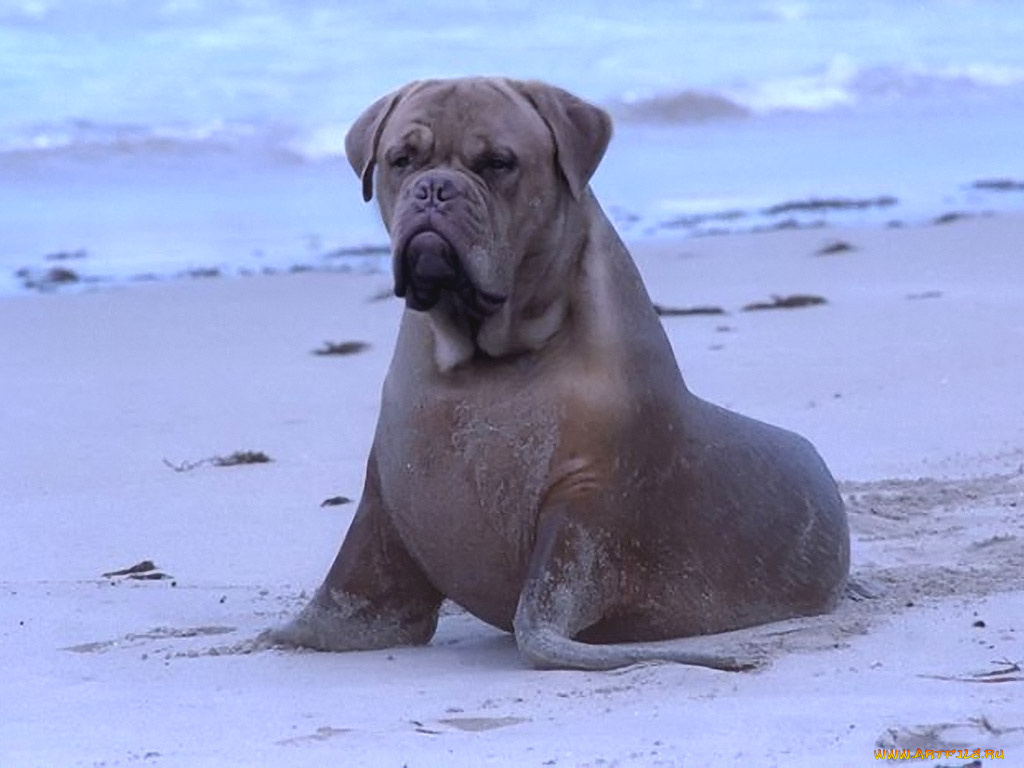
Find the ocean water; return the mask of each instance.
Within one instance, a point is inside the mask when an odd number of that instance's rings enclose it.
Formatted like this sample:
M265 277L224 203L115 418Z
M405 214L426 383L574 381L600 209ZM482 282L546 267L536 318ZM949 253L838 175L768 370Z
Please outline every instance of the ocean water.
M949 212L976 213L1024 206L1024 4L1013 0L729 0L636 0L632 3L441 0L413 3L394 0L0 0L0 294L66 279L69 286L183 274L229 274L300 268L379 268L386 239L342 154L344 131L365 105L412 78L494 74L550 80L610 109L616 121L616 136L593 184L626 238L828 223L922 222Z

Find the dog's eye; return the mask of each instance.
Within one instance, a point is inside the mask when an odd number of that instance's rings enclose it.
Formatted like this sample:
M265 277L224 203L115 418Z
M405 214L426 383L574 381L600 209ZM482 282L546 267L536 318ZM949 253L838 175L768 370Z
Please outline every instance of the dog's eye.
M515 168L515 158L511 156L501 155L491 155L484 158L480 164L480 171L501 172L509 171Z
M408 167L411 163L411 158L407 155L398 155L390 160L391 167L401 170Z

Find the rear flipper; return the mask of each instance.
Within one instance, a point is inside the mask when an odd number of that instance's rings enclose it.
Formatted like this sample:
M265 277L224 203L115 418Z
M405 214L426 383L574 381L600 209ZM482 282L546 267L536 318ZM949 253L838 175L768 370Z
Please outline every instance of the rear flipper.
M764 647L785 628L785 622L716 634L654 642L591 644L572 639L575 635L601 619L614 598L606 575L615 569L600 541L601 537L561 515L547 515L538 532L537 545L514 620L514 630L518 648L533 667L545 669L607 670L642 662L663 661L730 671L750 670L764 661Z
M531 665L539 669L608 670L643 662L663 661L728 671L742 671L757 668L763 661L763 655L758 653L755 647L737 640L725 640L730 633L655 642L628 643L597 645L576 641L560 634L550 626L522 627L517 621L516 634L518 646Z

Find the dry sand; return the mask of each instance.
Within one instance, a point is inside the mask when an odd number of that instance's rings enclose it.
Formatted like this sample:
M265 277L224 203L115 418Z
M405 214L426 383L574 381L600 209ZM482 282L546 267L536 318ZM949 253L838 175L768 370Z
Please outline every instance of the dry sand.
M0 302L0 766L686 766L862 766L875 763L876 748L951 750L918 764L959 766L971 762L952 750L1003 750L993 765L1024 765L1024 219L1005 215L916 228L792 231L646 243L633 249L656 303L672 307L716 306L726 314L664 318L690 388L712 401L804 433L817 444L843 485L854 538L854 574L876 597L847 601L831 616L766 628L761 637L772 663L753 673L726 673L660 663L608 673L540 672L525 668L511 639L451 607L430 647L365 653L237 652L254 633L292 613L323 577L355 506L319 506L327 497L357 497L401 304L377 298L389 288L385 276L320 274L143 285L78 295L18 296ZM271 463L226 467L205 463L180 472L169 467L242 450L264 451ZM793 294L821 295L828 303L803 308L741 311L749 303ZM144 580L100 575L146 558L170 579ZM369 341L368 350L345 356L312 355L324 342ZM840 240L853 248L818 255Z

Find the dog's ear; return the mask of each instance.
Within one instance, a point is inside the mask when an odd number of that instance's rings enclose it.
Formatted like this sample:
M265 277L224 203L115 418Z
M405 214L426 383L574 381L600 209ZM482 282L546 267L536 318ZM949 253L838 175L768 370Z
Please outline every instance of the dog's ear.
M553 137L556 150L556 160L574 198L579 199L602 158L612 135L612 125L610 117L604 110L589 103L560 88L536 81L511 81L510 85L531 103L548 126Z
M411 83L377 100L358 117L349 130L345 139L345 150L347 158L362 183L362 190L364 201L371 201L373 194L373 178L377 148L383 131L390 116L400 100L415 83Z

